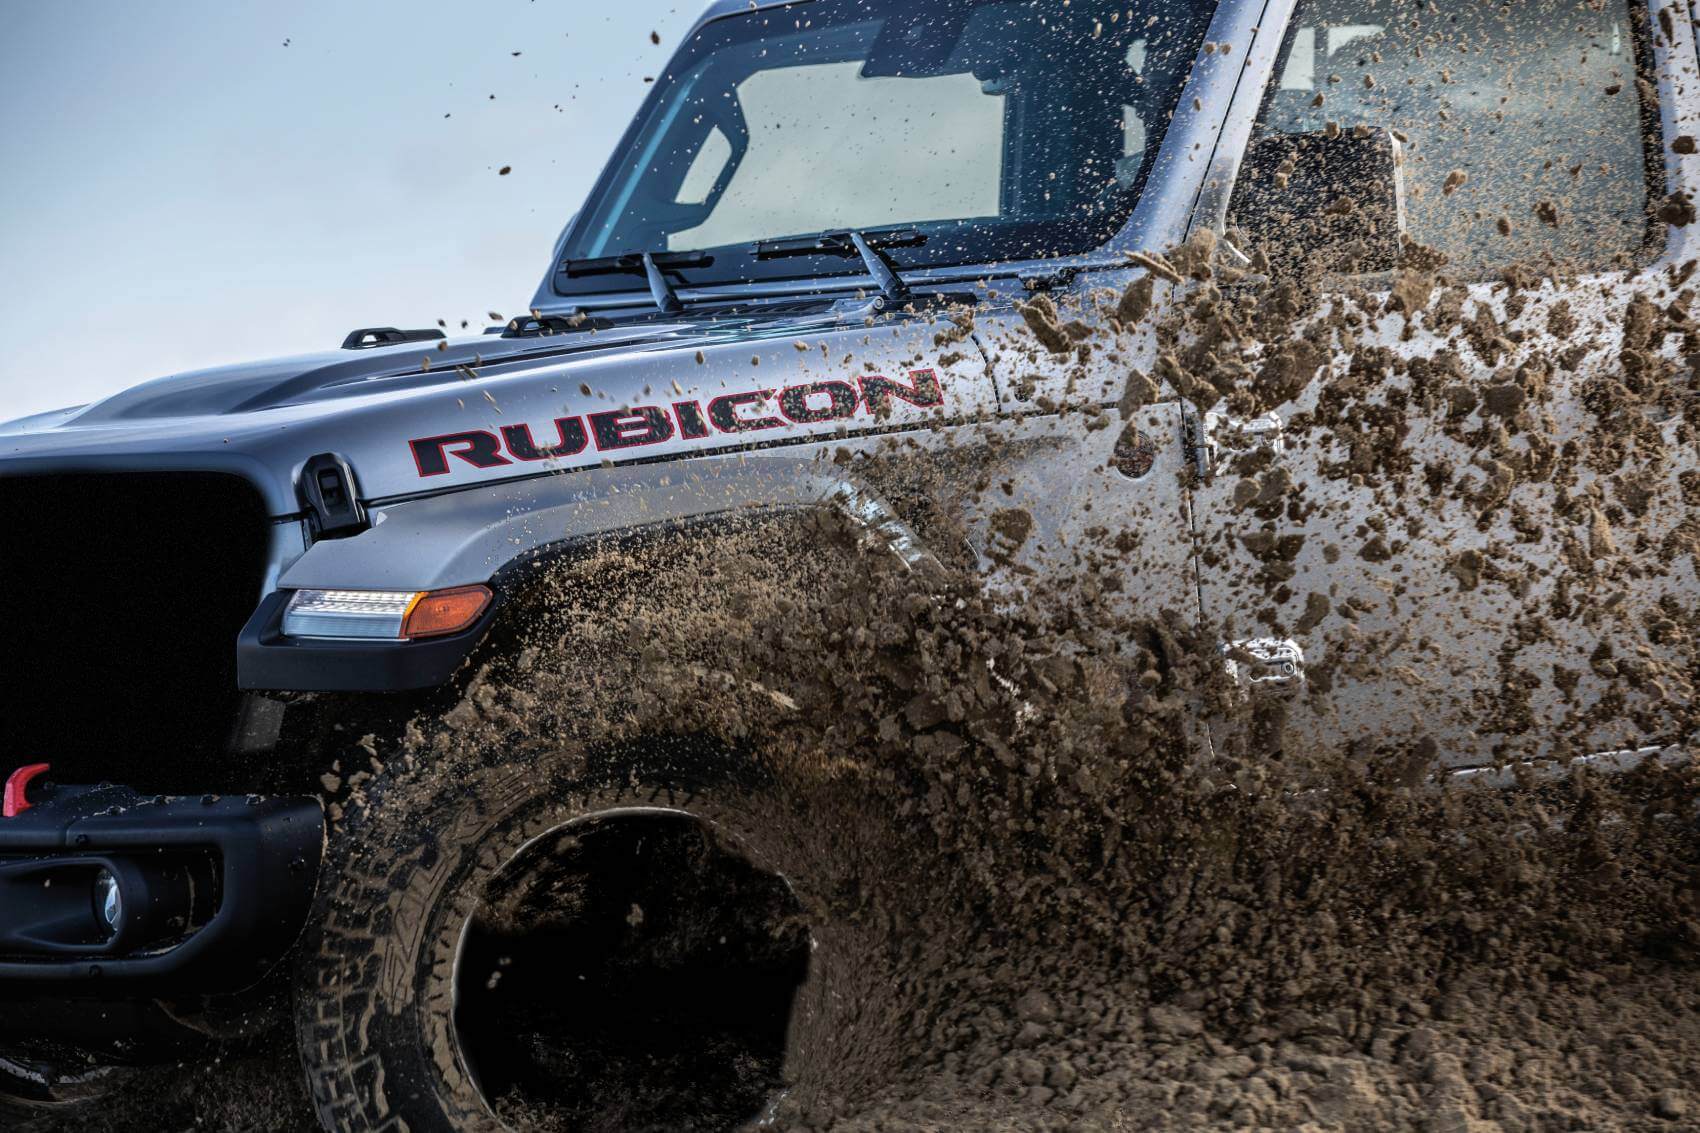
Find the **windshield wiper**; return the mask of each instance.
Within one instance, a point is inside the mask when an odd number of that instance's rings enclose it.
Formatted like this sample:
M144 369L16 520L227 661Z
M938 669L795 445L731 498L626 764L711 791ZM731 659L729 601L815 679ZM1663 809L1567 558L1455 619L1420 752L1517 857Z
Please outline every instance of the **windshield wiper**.
M649 252L645 251L583 260L566 260L559 265L559 272L570 278L598 274L643 272L655 305L665 314L679 314L685 309L663 269L710 266L714 261L712 256L698 252Z
M923 245L927 238L912 227L864 233L854 229L826 232L811 236L760 241L754 246L757 260L815 254L830 254L860 257L888 303L899 304L909 301L911 293L892 262L880 249L890 247L911 247Z

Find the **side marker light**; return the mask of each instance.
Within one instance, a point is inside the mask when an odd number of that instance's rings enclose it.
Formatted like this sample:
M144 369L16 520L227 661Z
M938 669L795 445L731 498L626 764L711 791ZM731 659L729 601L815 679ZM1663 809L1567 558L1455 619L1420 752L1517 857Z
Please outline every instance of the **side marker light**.
M425 593L414 602L404 618L403 636L409 639L440 636L461 632L474 624L487 608L492 598L491 590L481 584Z

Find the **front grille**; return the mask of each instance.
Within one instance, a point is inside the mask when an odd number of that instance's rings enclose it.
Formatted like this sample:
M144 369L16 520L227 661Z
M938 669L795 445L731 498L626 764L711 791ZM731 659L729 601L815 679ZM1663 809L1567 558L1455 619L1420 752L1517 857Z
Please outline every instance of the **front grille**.
M6 654L0 723L0 766L49 761L59 783L111 779L153 790L173 790L221 752L230 734L238 701L235 679L235 638L258 601L265 563L268 520L263 501L250 484L235 476L205 473L104 473L0 478L0 643Z

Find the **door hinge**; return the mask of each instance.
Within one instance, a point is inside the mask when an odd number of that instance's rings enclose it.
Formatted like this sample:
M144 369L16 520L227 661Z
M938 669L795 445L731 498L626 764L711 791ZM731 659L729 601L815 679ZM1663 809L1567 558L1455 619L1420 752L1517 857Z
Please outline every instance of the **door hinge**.
M1261 638L1231 641L1221 644L1221 654L1231 682L1244 696L1290 698L1303 691L1306 683L1304 654L1298 643L1290 639Z
M1056 292L1069 288L1082 273L1083 269L1076 267L1063 267L1048 271L1027 274L1020 276L1020 284L1027 293Z
M353 469L346 459L335 453L323 453L311 457L304 463L298 485L298 490L313 522L315 538L335 538L355 534L369 527L366 511L359 498L357 481Z
M1187 455L1200 479L1210 481L1228 458L1262 452L1279 459L1285 453L1284 422L1278 414L1272 412L1251 418L1238 418L1211 410L1201 416L1191 411L1186 416Z

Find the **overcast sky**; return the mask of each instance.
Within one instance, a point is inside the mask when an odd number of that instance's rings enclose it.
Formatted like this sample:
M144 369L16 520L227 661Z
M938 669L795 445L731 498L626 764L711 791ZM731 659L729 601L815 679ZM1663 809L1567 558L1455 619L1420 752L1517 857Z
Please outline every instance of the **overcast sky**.
M599 172L626 121L707 0L296 0L288 5L254 0L0 0L0 419L92 400L148 378L216 364L333 347L354 327L473 322L523 309L547 265L554 239Z

